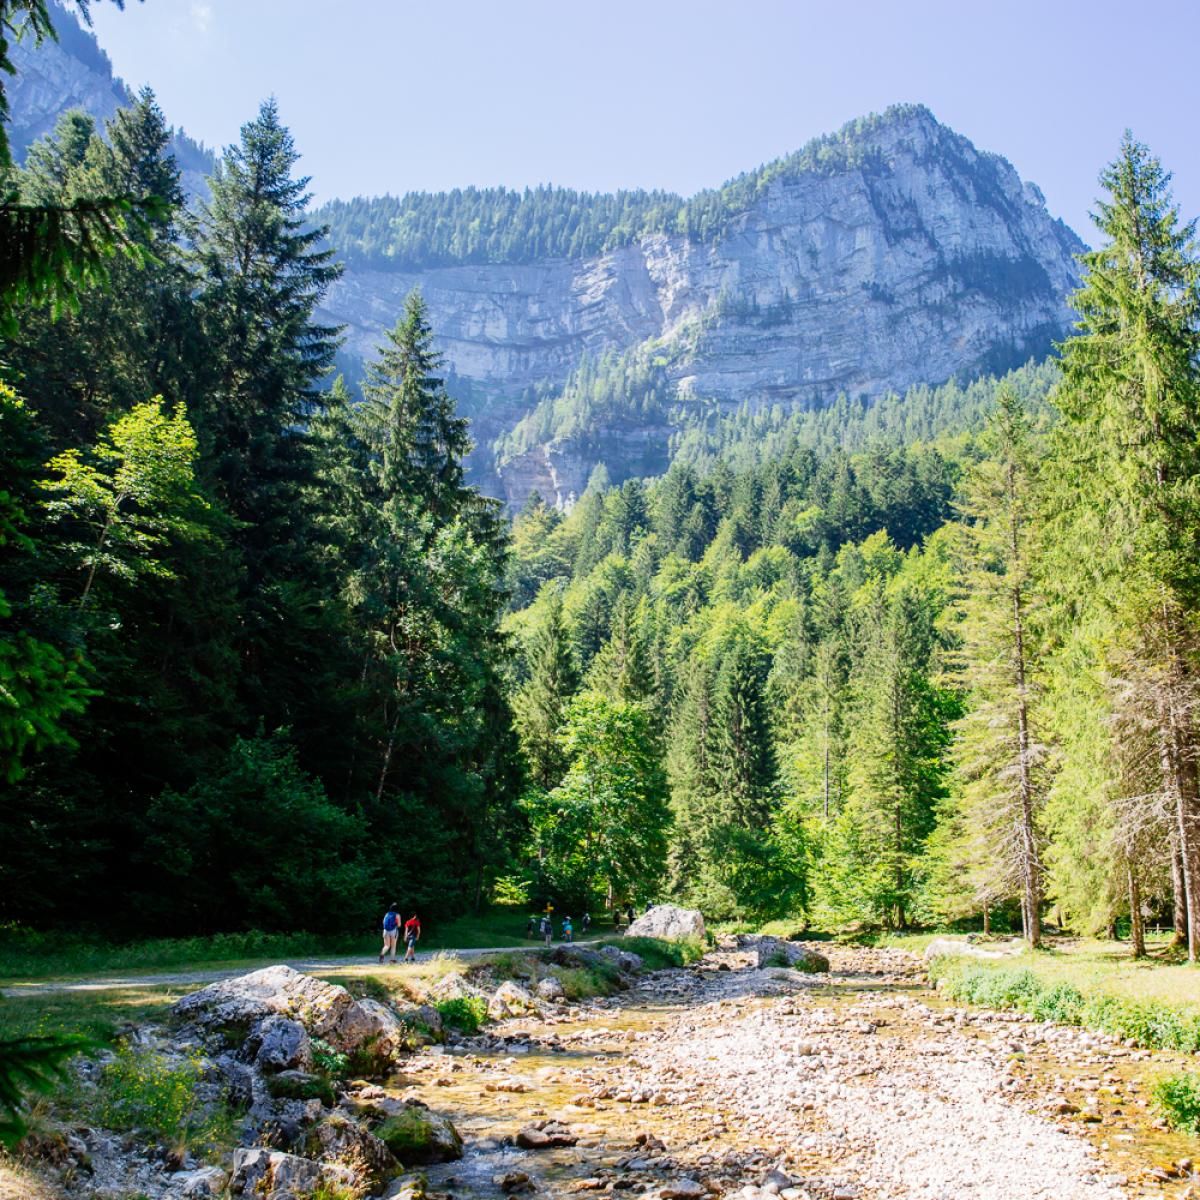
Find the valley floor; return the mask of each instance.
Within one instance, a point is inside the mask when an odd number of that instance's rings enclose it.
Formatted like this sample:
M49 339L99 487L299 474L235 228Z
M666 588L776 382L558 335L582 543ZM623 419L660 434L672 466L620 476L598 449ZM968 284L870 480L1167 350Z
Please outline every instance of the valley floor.
M407 1092L452 1115L468 1141L467 1157L431 1173L429 1186L459 1194L495 1193L527 1174L532 1188L551 1195L584 1190L655 1192L664 1198L741 1191L745 1200L771 1200L760 1189L764 1182L788 1199L883 1200L1114 1200L1118 1197L1187 1195L1186 1140L1155 1129L1145 1093L1149 1080L1180 1060L1130 1049L1087 1032L1038 1024L1015 1014L948 1008L927 988L917 960L899 950L834 950L831 976L804 976L786 969L756 970L735 949L712 954L694 969L658 973L629 995L602 1004L586 1023L517 1019L495 1027L456 1055L429 1054L412 1061ZM556 1118L581 1136L577 1146L557 1150L519 1151L503 1142L533 1117Z

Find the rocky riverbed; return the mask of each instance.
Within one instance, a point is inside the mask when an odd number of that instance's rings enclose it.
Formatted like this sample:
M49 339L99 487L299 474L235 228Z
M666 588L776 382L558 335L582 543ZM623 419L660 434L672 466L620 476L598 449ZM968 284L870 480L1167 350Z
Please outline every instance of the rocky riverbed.
M694 1200L727 1195L733 1200L1035 1200L1106 1200L1142 1196L1200 1196L1183 1140L1157 1129L1146 1096L1147 1082L1175 1063L1084 1031L1039 1024L1016 1014L950 1008L929 988L919 961L895 950L833 949L829 974L757 964L776 959L776 950L730 942L691 968L640 974L627 992L581 1004L568 1004L551 984L534 996L510 985L493 993L495 1021L474 1037L453 1037L398 1055L392 1072L343 1085L333 1110L307 1099L316 1128L347 1136L342 1120L388 1135L382 1123L424 1113L453 1122L464 1148L386 1179L383 1169L359 1192L397 1198L625 1193L654 1200ZM193 1164L174 1170L126 1139L123 1152L148 1160L140 1179L152 1196L278 1193L296 1166L288 1161L272 1176L265 1154L242 1149L235 1174L202 1175ZM304 1064L304 1052L282 1038L276 1019L268 1052ZM349 1036L359 1016L321 1013L332 1034ZM102 1195L83 1181L66 1195Z

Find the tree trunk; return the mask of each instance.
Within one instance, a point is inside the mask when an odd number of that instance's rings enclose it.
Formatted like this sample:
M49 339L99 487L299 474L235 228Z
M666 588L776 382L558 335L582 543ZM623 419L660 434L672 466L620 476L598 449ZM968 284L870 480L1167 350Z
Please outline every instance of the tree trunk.
M1106 938L1111 941L1117 941L1118 939L1115 919L1109 921L1108 925L1106 927Z
M1170 833L1170 850L1172 881L1173 909L1173 937L1171 945L1173 949L1185 946L1187 942L1187 903L1177 825L1173 824Z
M990 913L990 908L986 903L983 907L983 932L985 936L990 935L991 930Z
M1141 908L1141 899L1140 884L1135 866L1132 860L1127 860L1127 867L1131 924L1131 932L1132 954L1134 958L1142 958L1146 956L1144 929Z

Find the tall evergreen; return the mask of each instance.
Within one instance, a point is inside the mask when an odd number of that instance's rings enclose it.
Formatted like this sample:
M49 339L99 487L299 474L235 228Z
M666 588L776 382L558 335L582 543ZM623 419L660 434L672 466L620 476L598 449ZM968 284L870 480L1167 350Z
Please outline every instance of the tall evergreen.
M558 783L566 767L565 755L559 735L568 705L578 686L578 678L564 622L561 589L554 583L547 585L538 621L531 630L525 654L528 677L514 696L514 712L522 746L532 779L540 788L549 789Z

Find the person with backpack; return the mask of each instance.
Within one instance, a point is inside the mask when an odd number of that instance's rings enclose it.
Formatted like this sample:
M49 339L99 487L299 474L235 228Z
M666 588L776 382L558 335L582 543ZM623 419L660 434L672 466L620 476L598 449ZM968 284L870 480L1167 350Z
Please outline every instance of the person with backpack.
M388 910L383 920L383 946L379 955L379 963L383 963L386 955L390 952L392 964L396 961L396 955L401 923L398 904L393 903Z
M568 915L563 918L562 923L562 941L569 943L573 941L573 929L572 918Z
M404 930L406 949L404 962L415 962L415 946L421 935L421 925L415 912L404 925Z
M525 939L532 940L536 937L537 931L537 920L536 916L532 915L528 919L525 934Z
M590 928L591 920L589 911L585 911L581 919L581 932L586 937Z
M541 932L546 945L549 946L552 942L552 923L549 915L542 916L541 925Z

